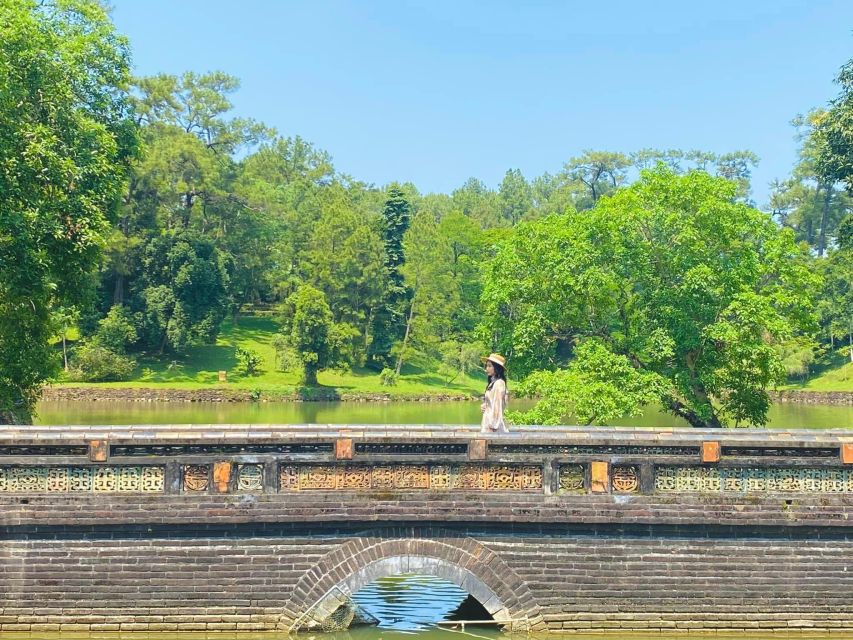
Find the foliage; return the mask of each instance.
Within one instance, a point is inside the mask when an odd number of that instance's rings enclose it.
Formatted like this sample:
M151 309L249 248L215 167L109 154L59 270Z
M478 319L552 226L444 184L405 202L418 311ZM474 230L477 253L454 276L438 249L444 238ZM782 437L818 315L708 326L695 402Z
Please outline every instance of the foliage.
M0 213L0 421L29 421L42 383L57 371L58 361L49 346L52 330L49 307L80 303L85 276L96 263L108 221L121 188L126 166L137 145L123 90L128 81L128 51L125 39L116 34L100 4L81 0L1 0L0 5Z
M253 376L258 373L258 369L262 362L262 359L259 353L253 350L239 347L235 348L235 357L237 358L241 372L247 376Z
M510 356L516 373L561 369L569 358L580 359L566 375L584 366L585 386L596 380L617 384L613 362L601 356L603 349L626 360L638 372L648 375L641 390L618 403L627 412L647 402L652 389L665 408L696 426L720 426L725 422L764 424L769 401L765 389L785 377L775 345L813 327L813 297L818 281L788 231L778 229L766 215L736 201L736 184L697 171L681 177L660 165L631 186L601 200L593 210L583 215L555 216L520 225L488 265L483 300L485 317L482 327L482 338ZM579 407L585 417L597 419L611 410L611 401L604 398L596 408ZM598 348L583 347L590 340L597 341ZM563 416L572 409L565 403Z
M382 234L384 245L384 263L388 280L387 287L381 303L376 308L373 319L372 337L368 353L368 357L373 364L384 365L388 363L394 342L400 338L404 324L404 307L408 301L408 294L403 283L402 267L406 259L403 248L403 239L411 220L411 207L403 191L393 186L389 191L383 210Z
M104 318L99 321L99 325L94 337L94 342L118 354L125 353L127 346L135 342L138 337L134 319L126 308L121 305L114 305Z
M625 355L615 354L600 340L589 339L580 344L575 353L575 357L566 368L549 371L537 371L526 378L516 391L517 395L542 398L534 408L526 412L508 412L510 419L517 423L557 425L572 417L585 424L603 424L623 416L641 415L644 406L657 400L667 388L666 382L658 373L636 369Z
M817 172L827 180L844 182L849 192L853 192L853 59L849 59L842 67L836 79L841 88L840 94L830 103L830 107L824 118L818 123L817 132L821 142L817 162Z
M379 376L380 384L383 386L396 386L399 376L395 370L386 367L380 372Z
M88 382L121 381L130 379L136 366L135 359L117 352L99 343L93 341L84 343L76 348L72 361L72 366L69 376L72 380Z
M141 294L137 302L143 317L142 336L146 344L162 353L168 348L180 353L193 344L214 342L228 307L228 276L226 258L209 240L190 231L185 231L152 238L144 248L139 279Z
M287 320L289 328L289 342L303 364L303 381L309 385L317 385L317 373L321 370L341 364L344 360L342 347L346 337L345 331L334 323L332 313L323 293L310 285L303 285L290 296L285 304L289 311L290 316Z

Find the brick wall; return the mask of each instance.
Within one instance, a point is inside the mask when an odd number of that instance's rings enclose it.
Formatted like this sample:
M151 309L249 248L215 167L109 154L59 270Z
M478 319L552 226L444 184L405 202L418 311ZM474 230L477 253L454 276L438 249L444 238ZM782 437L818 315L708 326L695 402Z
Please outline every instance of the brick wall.
M135 427L0 428L0 631L233 630L286 630L319 622L335 605L331 591L353 592L373 579L408 568L450 579L474 595L495 618L537 630L853 630L853 438L842 432L687 432L604 429L523 430L506 436L484 438L462 428L364 428L184 426L180 429Z
M624 500L616 496L520 496L471 495L411 498L402 496L264 496L241 505L228 496L170 497L165 505L150 496L82 501L32 496L25 504L0 503L3 542L0 546L0 630L147 630L286 629L329 588L385 557L411 556L442 559L470 574L498 595L506 616L553 630L757 629L785 628L853 629L853 535L827 514L850 514L853 506L848 498L805 500L783 519L771 514L780 505L746 499L705 503L704 510L680 508L647 497ZM346 525L340 513L355 514Z

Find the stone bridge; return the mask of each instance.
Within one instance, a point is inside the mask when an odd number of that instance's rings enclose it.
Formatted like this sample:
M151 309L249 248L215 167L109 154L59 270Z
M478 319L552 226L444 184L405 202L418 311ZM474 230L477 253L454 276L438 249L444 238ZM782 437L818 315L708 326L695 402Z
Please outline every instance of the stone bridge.
M408 572L434 575L458 584L508 628L565 631L754 630L789 629L853 630L853 433L841 431L665 430L618 428L519 428L510 434L482 436L470 426L165 425L161 426L0 427L0 631L115 630L298 630L322 625L347 596L379 577Z

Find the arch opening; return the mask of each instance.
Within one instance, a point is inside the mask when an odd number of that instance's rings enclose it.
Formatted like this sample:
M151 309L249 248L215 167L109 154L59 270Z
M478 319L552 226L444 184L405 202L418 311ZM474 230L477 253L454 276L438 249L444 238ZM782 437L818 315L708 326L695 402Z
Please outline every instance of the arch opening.
M381 628L412 631L433 628L441 622L456 621L493 621L492 616L475 597L454 583L436 576L414 573L407 573L376 579L352 595L352 600L361 612L366 613Z
M386 557L368 564L331 588L314 606L309 619L301 628L323 628L329 630L337 630L365 623L400 629L421 629L434 626L438 619L434 619L437 613L442 620L489 620L508 626L516 626L517 620L512 620L508 610L495 592L468 570L439 558L407 555ZM404 599L398 591L395 596L394 589L402 585L411 592L413 606L406 611L402 608L395 613L391 613L395 598L399 601ZM429 590L435 590L440 584L444 596L440 606L417 606L417 599L426 597ZM387 607L371 610L370 599L377 605L383 590ZM400 615L417 611L419 615Z

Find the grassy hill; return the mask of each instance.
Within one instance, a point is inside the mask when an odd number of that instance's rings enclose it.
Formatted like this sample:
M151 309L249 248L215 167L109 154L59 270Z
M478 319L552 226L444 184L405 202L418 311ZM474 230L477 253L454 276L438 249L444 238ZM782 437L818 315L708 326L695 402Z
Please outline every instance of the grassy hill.
M95 385L106 387L156 387L184 389L218 388L256 390L263 392L289 393L300 388L300 371L276 371L275 352L271 342L279 327L273 319L264 317L241 317L236 325L230 320L225 321L216 344L190 348L187 353L179 357L172 355L163 357L143 356L138 358L138 366L132 379L125 382L95 383L66 383L83 386ZM318 374L319 388L344 393L389 393L395 396L462 395L482 394L486 379L482 374L471 376L460 376L451 382L425 366L415 363L403 367L402 375L395 386L381 386L378 374L373 370L359 369L350 372L324 371ZM246 376L238 373L235 352L237 346L255 351L262 357L262 363L256 376ZM218 371L227 371L227 383L218 382Z
M817 370L805 381L786 385L782 388L819 392L853 392L853 363L848 361L839 360Z

